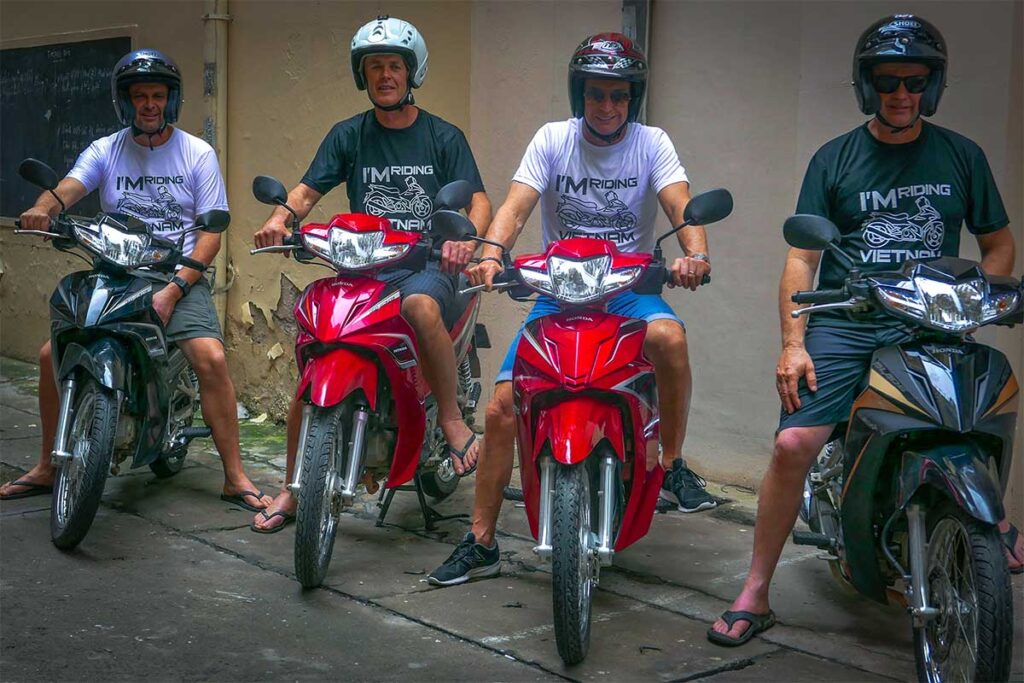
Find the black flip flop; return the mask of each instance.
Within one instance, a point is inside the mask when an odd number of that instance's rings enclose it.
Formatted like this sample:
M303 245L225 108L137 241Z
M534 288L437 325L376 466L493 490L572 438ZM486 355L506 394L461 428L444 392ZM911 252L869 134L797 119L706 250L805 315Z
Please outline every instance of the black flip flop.
M5 495L0 495L0 500L13 500L37 496L51 494L53 489L52 485L46 485L38 484L21 480L17 480L9 483L10 486L16 486L27 487L27 490L21 491L16 493Z
M726 634L717 632L712 627L707 630L707 637L709 641L720 646L733 647L743 645L756 635L765 631L776 624L774 612L770 610L767 614L758 614L747 611L726 611L721 616L722 620L727 624L730 630L737 621L744 620L748 621L750 625L739 637L731 637Z
M250 524L250 528L253 532L261 534L273 534L280 531L295 520L295 516L291 514L280 511L267 515L266 510L260 510L258 514L262 514L264 518L267 522L276 517L282 517L284 521L279 525L269 528L263 528L257 527L254 522Z
M1010 524L1009 529L1005 532L1000 534L1001 540L1011 556L1013 555L1014 550L1019 534L1018 529L1012 524ZM1024 573L1024 565L1023 565L1014 569L1009 569L1010 573L1016 575Z
M261 500L265 494L261 491L255 492L247 491L243 491L237 494L230 495L221 493L220 498L221 500L238 506L252 512L260 512L266 508L259 508L245 502L245 497L248 496Z
M477 440L477 435L474 431L461 450L459 450L449 444L448 449L449 458L458 458L459 462L463 462L465 455ZM467 469L461 474L456 476L461 478L469 475L476 471L479 460L479 456L477 462L471 467Z

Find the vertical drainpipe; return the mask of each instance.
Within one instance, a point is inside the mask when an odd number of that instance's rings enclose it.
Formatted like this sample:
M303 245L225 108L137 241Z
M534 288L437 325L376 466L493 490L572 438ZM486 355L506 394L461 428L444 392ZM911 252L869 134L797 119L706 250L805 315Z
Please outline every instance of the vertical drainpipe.
M649 61L651 54L649 49L650 33L650 21L652 0L622 0L622 33L632 40L647 56ZM646 100L638 116L640 123L646 123ZM648 98L651 85L648 82Z
M204 116L202 138L215 149L222 175L227 183L227 31L230 18L228 11L228 0L205 0L204 27L204 61L203 84ZM215 268L214 301L222 330L226 333L227 290L233 282L233 272L230 264L227 233L222 233L220 249L213 262Z

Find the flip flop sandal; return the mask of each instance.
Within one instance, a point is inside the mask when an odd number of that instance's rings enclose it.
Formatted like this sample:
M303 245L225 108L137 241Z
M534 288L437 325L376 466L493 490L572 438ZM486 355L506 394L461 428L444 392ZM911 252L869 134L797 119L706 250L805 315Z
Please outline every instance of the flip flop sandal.
M281 517L284 521L276 526L268 528L263 528L257 527L254 522L250 524L251 531L261 534L273 534L280 531L295 520L295 516L282 511L278 511L268 515L266 510L260 510L258 514L261 514L267 523L275 517Z
M1002 542L1012 557L1013 555L1019 534L1018 529L1011 523L1009 529L1005 532L1000 534ZM1011 574L1019 574L1024 573L1024 564L1014 569L1009 570Z
M256 507L246 502L244 497L253 497L260 501L265 494L261 491L256 492L248 491L243 491L236 494L221 494L220 497L221 500L238 506L249 511L258 513L266 509Z
M459 462L463 462L465 455L477 440L477 434L473 433L464 445L461 451L450 445L448 447L448 453L450 458L458 458ZM462 474L457 476L461 478L469 475L476 471L479 460L471 467L465 470Z
M10 482L9 486L15 486L26 487L27 490L5 495L0 495L0 500L13 500L49 494L53 491L52 485L43 485L21 480Z
M721 616L722 620L726 623L730 630L738 620L747 620L750 625L739 637L731 637L726 634L717 632L712 627L707 630L707 637L709 641L715 644L727 647L734 647L742 645L749 641L752 637L769 629L776 624L774 612L770 610L767 614L758 614L747 611L726 611Z

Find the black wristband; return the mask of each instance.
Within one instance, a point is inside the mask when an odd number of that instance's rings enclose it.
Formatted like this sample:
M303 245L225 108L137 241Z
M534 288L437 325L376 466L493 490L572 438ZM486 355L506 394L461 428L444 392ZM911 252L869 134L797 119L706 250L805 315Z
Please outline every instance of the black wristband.
M190 283L183 278L175 274L170 281L172 283L180 288L182 292L182 297L187 296L192 286Z
M504 264L500 258L495 257L491 256L492 257L483 257L479 259L478 264L481 264L486 261L493 261L497 263L504 268Z

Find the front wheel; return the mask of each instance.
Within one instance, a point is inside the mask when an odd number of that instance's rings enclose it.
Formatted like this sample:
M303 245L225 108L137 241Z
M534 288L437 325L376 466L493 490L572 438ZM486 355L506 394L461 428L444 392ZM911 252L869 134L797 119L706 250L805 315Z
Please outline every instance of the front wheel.
M303 588L317 587L322 583L330 563L341 506L341 502L336 490L340 481L347 443L346 409L341 404L327 408L314 407L310 420L308 436L303 446L302 467L296 517L294 561L296 575Z
M1013 635L1012 596L1008 568L996 527L981 523L958 509L940 515L928 538L927 565L927 592L930 605L938 610L938 615L923 626L913 630L918 679L926 683L945 681L1005 681L1009 678Z
M450 496L458 488L459 478L455 471L450 457L446 457L435 467L422 470L418 474L420 485L425 495L440 501Z
M592 591L596 582L596 559L592 551L590 479L586 467L581 464L574 466L561 466L555 471L552 508L552 591L555 635L558 652L567 666L577 664L585 658L589 646Z
M102 495L112 456L118 416L118 408L115 393L90 378L84 382L74 401L73 418L66 446L74 457L61 463L56 475L51 505L51 538L54 545L63 550L69 550L78 545L87 533L94 519Z

